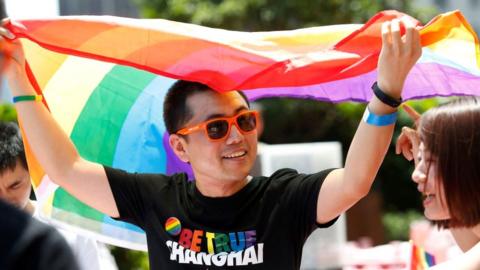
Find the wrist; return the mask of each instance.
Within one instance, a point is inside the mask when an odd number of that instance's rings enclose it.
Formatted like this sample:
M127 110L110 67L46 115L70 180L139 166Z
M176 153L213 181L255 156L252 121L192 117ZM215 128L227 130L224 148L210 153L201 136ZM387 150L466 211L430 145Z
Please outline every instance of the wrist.
M367 124L379 127L387 126L395 124L397 117L398 112L396 111L393 112L388 114L381 114L383 115L376 114L370 110L369 106L367 106L363 115L362 120Z
M32 95L36 94L36 92L31 85L26 75L24 74L9 74L8 79L8 83L12 92L13 96L24 95Z
M399 100L401 99L401 90L403 89L403 85L395 85L389 84L379 79L376 83L377 83L378 88L380 88L384 93L393 98Z
M43 100L43 96L41 95L21 95L19 96L14 96L12 101L14 102L12 103L24 102L29 101L40 102Z
M401 97L399 98L393 97L387 92L380 88L377 82L374 82L371 88L375 97L384 104L391 107L395 109L399 106L400 106L402 102L402 98Z
M381 115L390 114L394 112L398 111L398 109L387 105L380 100L374 95L370 101L367 105L370 111L378 115Z

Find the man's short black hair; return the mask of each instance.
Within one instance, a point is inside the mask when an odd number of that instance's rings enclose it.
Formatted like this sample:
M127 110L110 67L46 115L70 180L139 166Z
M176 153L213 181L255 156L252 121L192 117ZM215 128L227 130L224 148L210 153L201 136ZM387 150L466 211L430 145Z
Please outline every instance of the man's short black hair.
M13 170L16 168L17 162L20 162L24 169L28 170L25 154L24 146L22 140L19 130L18 126L12 122L8 122L0 121L0 174L2 174L8 170Z
M216 91L204 84L196 82L181 80L179 80L170 87L164 101L163 116L166 128L169 134L173 134L184 127L182 126L193 117L193 113L187 105L187 99L194 94L211 91ZM249 107L249 102L243 91L237 91L244 99Z

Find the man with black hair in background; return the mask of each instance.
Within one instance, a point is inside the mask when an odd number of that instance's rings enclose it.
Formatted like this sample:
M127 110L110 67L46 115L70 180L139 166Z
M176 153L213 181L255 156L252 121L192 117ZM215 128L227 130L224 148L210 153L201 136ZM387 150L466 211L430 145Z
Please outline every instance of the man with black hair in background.
M36 210L36 202L30 200L31 186L31 181L26 160L23 142L17 125L12 122L4 122L0 121L0 198L33 216L38 218L38 213ZM113 258L110 254L108 249L102 244L96 242L95 240L84 237L75 233L59 229L59 231L70 246L81 269L98 270L117 269Z

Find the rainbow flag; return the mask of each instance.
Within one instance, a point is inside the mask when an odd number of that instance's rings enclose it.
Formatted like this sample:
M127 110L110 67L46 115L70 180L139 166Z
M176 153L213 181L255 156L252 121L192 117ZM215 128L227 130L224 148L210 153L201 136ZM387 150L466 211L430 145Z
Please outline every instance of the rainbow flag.
M370 87L376 77L376 65L381 46L380 30L382 22L407 15L392 10L377 14L365 24L337 25L286 31L249 33L223 30L157 19L153 20L90 16L63 17L39 20L24 20L12 23L9 27L22 40L28 64L27 69L30 81L38 93L43 93L45 106L72 140L83 157L89 160L129 171L167 173L182 171L191 172L187 165L177 159L169 147L162 117L162 103L166 90L178 79L192 80L204 83L221 92L242 88L252 100L269 96L284 96L316 99L336 102L349 100L368 101L371 96ZM439 96L480 94L480 56L478 38L461 14L457 11L439 15L421 30L423 56L410 74L405 85L404 99ZM115 221L78 201L63 189L55 185L45 173L25 142L32 179L42 212L42 216L62 226L70 227L108 243L135 249L146 249L144 232L133 225Z
M435 257L429 253L427 252L422 248L416 245L411 242L411 253L410 268L408 269L415 270L423 270L427 269L432 266L436 265Z

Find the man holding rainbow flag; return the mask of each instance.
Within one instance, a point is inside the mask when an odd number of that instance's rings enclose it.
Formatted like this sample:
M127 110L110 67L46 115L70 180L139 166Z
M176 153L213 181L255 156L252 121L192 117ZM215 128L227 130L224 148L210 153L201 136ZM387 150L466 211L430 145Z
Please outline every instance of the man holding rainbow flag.
M10 29L1 29L2 36L13 41L1 42L7 47L12 46L13 60L8 70L17 108L29 146L49 177L67 191L89 205L110 216L136 224L146 231L152 268L176 269L181 268L196 269L243 266L247 269L299 269L302 245L314 227L325 227L333 223L336 217L366 195L388 147L405 78L420 55L419 37L413 23L406 19L384 23L382 27L382 50L379 57L377 83L372 87L375 94L371 100L351 146L344 169L329 170L310 175L303 175L291 170L283 169L268 177L253 178L248 176L256 151L256 112L250 111L248 102L239 91L227 91L235 82L243 89L272 86L277 87L292 80L299 81L304 62L297 59L272 65L249 83L241 83L240 69L229 69L225 74L237 77L238 81L219 76L219 66L214 66L207 72L191 72L176 65L161 67L162 63L144 61L146 56L129 43L122 43L133 52L117 52L111 47L102 54L92 55L91 48L79 42L83 39L95 42L102 48L102 39L89 37L87 32L96 27L102 31L114 30L113 24L97 25L79 32L65 48L57 41L49 43L41 39L49 34L49 28L64 31L76 23L67 19L59 23L36 21L26 22L27 27L4 24ZM111 168L103 161L90 162L80 156L79 152L45 107L38 102L44 98L41 94L47 81L41 77L51 72L50 68L36 69L39 81L34 80L29 66L25 62L20 44L14 37L26 37L44 47L56 51L120 63L129 63L141 69L208 84L179 81L170 89L164 104L164 116L169 135L167 142L180 160L191 164L195 180L189 183L184 173L168 176L161 174L132 174ZM340 85L350 77L368 72L374 58L365 48L368 39L353 35L336 44L335 48L348 52L358 51L365 61L342 70L340 76L324 73L309 73L304 83L316 80L320 76L319 82L347 78ZM237 63L241 55L252 64L251 72L257 72L273 62L232 51L233 46L226 49ZM436 31L435 25L442 25L441 18L430 25L430 34L425 30L422 43L433 44L433 51L447 47L435 46L436 35L445 35L452 32ZM454 72L458 65L429 53L429 59L448 65L441 73ZM453 22L463 21L461 17L451 14L442 18ZM201 59L215 50L189 54ZM268 79L280 71L286 72L277 82ZM202 42L190 42L191 46L182 48L204 48ZM125 57L122 61L110 57L110 50ZM159 53L168 61L175 59L174 55ZM434 65L427 61L422 65L433 72ZM50 58L54 64L64 60L56 56ZM429 95L427 88L420 88L419 94ZM335 61L347 63L345 54ZM329 72L337 72L335 66L327 65ZM122 103L125 96L116 94L115 98ZM148 33L152 41L163 39ZM346 97L332 96L332 100L342 100ZM326 53L325 63L334 55ZM471 68L459 68L462 72L470 72ZM450 24L460 29L464 24ZM357 33L370 31L364 27ZM290 72L298 64L298 72ZM400 37L403 26L406 34ZM139 75L136 83L143 83ZM122 69L112 69L122 74ZM349 47L352 40L356 47ZM67 82L61 88L70 87ZM419 82L416 89L426 81Z
M185 174L132 174L83 159L71 141L41 102L42 96L37 94L29 81L21 44L10 30L1 27L2 42L12 47L12 58L7 71L20 121L30 148L51 179L81 201L112 217L138 225L146 232L152 269L216 269L220 268L265 269L299 269L303 243L314 228L330 226L343 213L367 194L389 146L405 79L421 53L419 33L413 22L407 18L400 20L396 19L382 24L382 50L379 57L377 81L372 88L375 94L370 101L350 147L344 168L327 170L311 175L305 175L289 169L281 169L269 177L252 177L248 175L254 163L257 143L256 128L257 112L249 110L249 103L240 91L217 92L208 86L199 83L179 81L169 90L164 105L164 117L170 136L168 142L178 158L192 166L195 181L189 182ZM401 29L405 29L405 34L401 36Z

